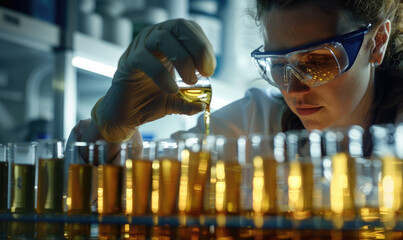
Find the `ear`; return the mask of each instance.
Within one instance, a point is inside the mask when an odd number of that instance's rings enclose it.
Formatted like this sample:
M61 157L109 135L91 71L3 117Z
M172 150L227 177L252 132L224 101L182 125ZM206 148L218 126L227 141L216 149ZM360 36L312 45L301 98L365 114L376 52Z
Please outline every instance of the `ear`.
M377 26L374 30L374 34L371 40L372 41L372 45L370 61L372 63L376 63L380 65L382 62L385 55L388 43L390 36L391 28L391 24L390 20L386 20L386 21Z

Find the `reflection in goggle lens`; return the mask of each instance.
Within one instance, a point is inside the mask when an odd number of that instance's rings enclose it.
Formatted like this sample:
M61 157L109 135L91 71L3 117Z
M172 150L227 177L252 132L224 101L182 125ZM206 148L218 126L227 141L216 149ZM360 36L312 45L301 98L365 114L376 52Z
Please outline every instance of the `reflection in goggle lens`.
M284 55L267 56L260 59L255 59L255 64L257 65L260 72L270 83L282 89L287 88L292 78L298 79L301 83L310 87L314 87L322 85L338 77L347 67L349 63L348 55L340 43L328 43L317 47L298 51Z

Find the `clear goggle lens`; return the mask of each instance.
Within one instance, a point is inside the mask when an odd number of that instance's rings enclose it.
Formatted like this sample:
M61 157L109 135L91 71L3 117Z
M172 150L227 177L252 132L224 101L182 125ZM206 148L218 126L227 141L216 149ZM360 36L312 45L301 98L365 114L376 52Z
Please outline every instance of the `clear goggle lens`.
M343 73L345 69L349 66L349 57L341 43L334 42L332 43L327 43L316 47L292 52L285 55L262 55L254 57L253 61L262 77L268 81L271 84L281 89L287 89L290 82L293 78L299 79L301 83L310 87L314 87L322 85L334 79Z

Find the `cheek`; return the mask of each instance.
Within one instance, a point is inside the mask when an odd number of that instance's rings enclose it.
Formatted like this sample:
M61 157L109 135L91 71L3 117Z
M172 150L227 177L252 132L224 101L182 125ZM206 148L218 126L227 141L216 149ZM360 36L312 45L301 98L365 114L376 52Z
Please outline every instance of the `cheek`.
M323 91L323 96L327 97L334 109L339 109L336 111L346 113L352 111L360 102L366 92L369 85L370 73L370 69L365 66L364 62L361 57L357 57L357 59L352 68L338 79L336 79L329 84L328 88L329 92Z

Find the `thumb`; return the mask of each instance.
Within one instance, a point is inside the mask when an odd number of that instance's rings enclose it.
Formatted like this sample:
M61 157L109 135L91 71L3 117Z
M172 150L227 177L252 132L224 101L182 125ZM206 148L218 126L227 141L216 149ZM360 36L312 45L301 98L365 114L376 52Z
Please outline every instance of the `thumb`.
M187 102L176 96L171 100L172 106L167 106L167 114L178 114L193 115L200 112L205 110L205 106L206 107L204 103L196 102Z

